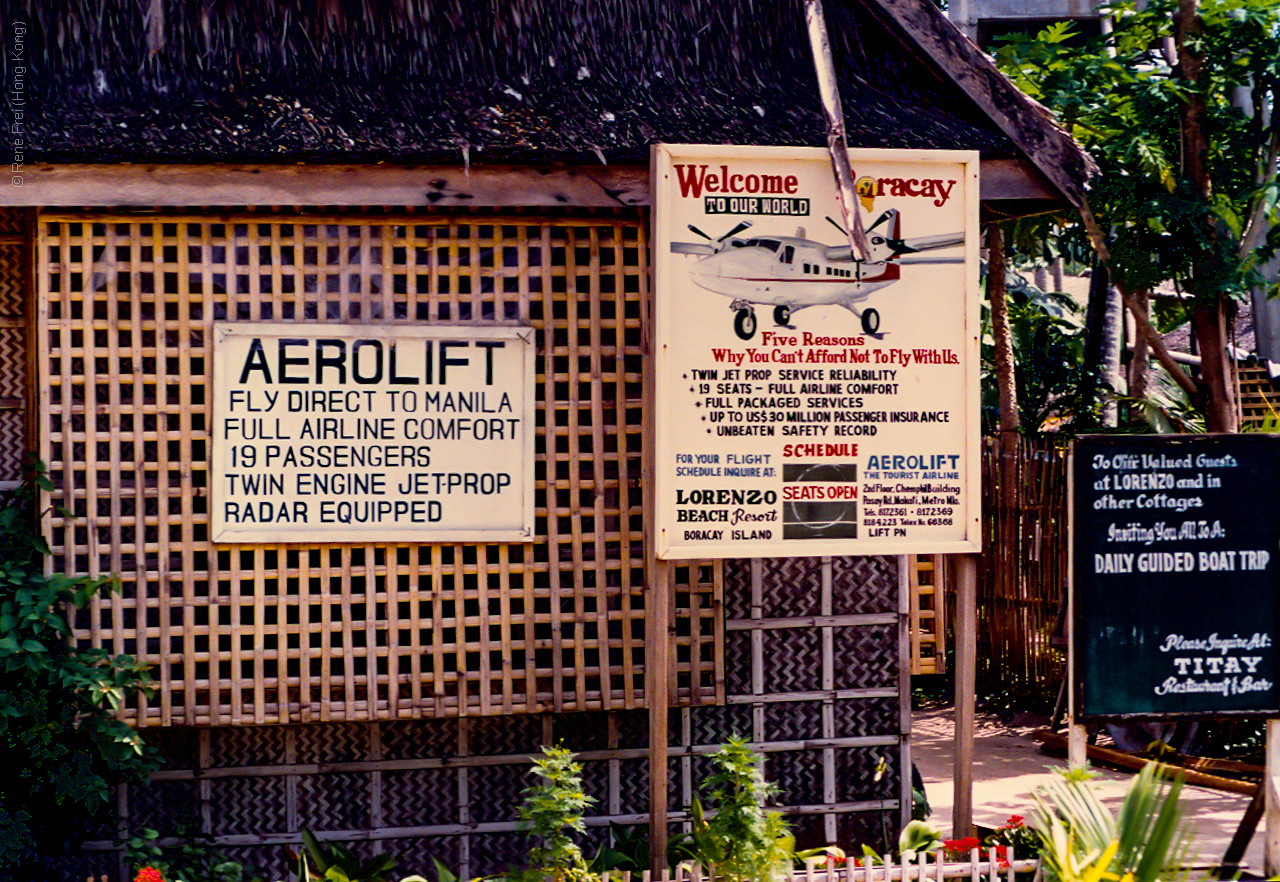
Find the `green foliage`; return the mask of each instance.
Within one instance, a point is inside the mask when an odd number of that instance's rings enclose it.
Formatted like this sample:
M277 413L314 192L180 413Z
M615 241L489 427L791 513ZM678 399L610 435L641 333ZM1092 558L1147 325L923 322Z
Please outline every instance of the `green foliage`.
M611 823L609 842L598 850L589 863L589 868L592 873L601 873L609 871L626 871L641 872L648 869L650 846L646 827L641 826L631 827Z
M182 830L177 845L161 846L159 831L147 829L125 841L125 857L135 871L148 867L160 871L165 882L260 882L262 875L227 857L212 847L206 837L190 830Z
M129 655L110 656L104 649L83 649L72 643L68 608L83 609L97 591L112 584L108 578L88 579L44 574L42 564L50 549L34 527L37 491L52 488L39 465L32 461L27 482L0 511L0 767L9 770L0 783L0 869L14 878L48 878L42 863L61 854L107 810L111 786L119 781L142 781L158 763L135 731L114 717L117 710L136 692L148 690L151 682L146 667Z
M394 855L379 854L363 861L350 850L337 843L326 843L318 839L311 830L304 828L301 832L304 849L302 853L289 853L290 860L296 861L298 880L315 879L330 882L391 882L391 873L398 860Z
M1078 398L1081 379L1084 344L1083 319L1079 306L1068 295L1042 291L1017 274L1009 271L1006 282L1006 299L1014 358L1017 365L1016 377L1020 422L1026 433L1056 431L1062 424L1072 422L1083 408ZM984 303L982 348L983 368L982 400L984 432L995 435L999 421L998 387L995 381L995 356L989 309Z
M933 852L943 847L943 841L939 832L921 820L911 820L901 832L898 843L898 854L902 861L915 861L918 855Z
M583 813L595 801L583 791L581 776L582 771L572 752L561 746L544 748L544 756L535 761L533 773L543 780L523 791L525 800L520 810L520 817L528 823L528 834L535 842L529 853L526 875L530 880L553 879L557 882L586 879L591 875L583 855L572 834L585 832Z
M733 738L711 757L715 769L702 784L716 813L709 815L696 797L691 807L691 832L677 837L671 844L671 852L679 858L696 861L712 874L739 882L768 882L776 870L790 866L794 855L794 841L780 813L766 811L762 806L777 790L765 781L757 763L757 758L743 739Z
M1005 823L994 831L984 839L983 845L988 847L999 846L1012 847L1014 855L1021 858L1029 858L1036 854L1040 847L1040 839L1034 828L1027 825L1023 816L1015 815L1008 818Z
M1240 296L1258 280L1256 268L1275 249L1280 233L1262 231L1277 220L1277 190L1267 152L1280 142L1280 130L1264 107L1273 106L1280 77L1280 55L1274 51L1280 24L1280 0L1203 0L1199 6L1204 27L1191 44L1204 55L1204 70L1193 87L1176 74L1163 50L1173 35L1174 0L1150 0L1140 12L1126 0L1102 9L1113 17L1114 32L1086 40L1077 39L1070 24L1058 23L1033 37L1015 37L997 51L998 65L1024 91L1057 112L1066 129L1091 151L1101 170L1091 183L1089 200L1104 229L1109 229L1117 281L1139 291L1173 279L1198 297ZM1208 111L1203 126L1210 140L1206 162L1214 194L1206 200L1182 174L1180 157L1181 115L1193 91L1204 99ZM1065 251L1083 252L1084 231L1074 223L1067 228ZM1250 246L1240 258L1240 243L1248 237ZM1233 106L1243 94L1248 108Z
M1040 838L1044 869L1050 882L1100 882L1105 879L1127 882L1165 882L1186 875L1177 868L1189 866L1190 831L1178 800L1183 783L1180 774L1166 779L1155 764L1148 765L1135 777L1116 817L1110 813L1084 775L1074 774L1041 789L1031 823Z

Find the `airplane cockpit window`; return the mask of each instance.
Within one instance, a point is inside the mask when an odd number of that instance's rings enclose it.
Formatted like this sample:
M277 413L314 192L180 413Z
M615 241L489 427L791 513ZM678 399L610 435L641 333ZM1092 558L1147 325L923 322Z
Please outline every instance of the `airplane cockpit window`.
M788 245L783 248L779 258L782 263L791 264L793 261L795 250L793 246Z
M781 245L780 241L768 239L752 239L745 242L745 247L761 247L776 252Z

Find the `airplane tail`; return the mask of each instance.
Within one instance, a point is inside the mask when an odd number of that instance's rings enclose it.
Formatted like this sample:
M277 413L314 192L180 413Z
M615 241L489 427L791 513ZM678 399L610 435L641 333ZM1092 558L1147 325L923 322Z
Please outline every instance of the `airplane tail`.
M896 209L888 209L879 216L867 231L868 238L871 248L871 262L879 262L886 261L896 256L901 250L897 247L901 242L901 213Z

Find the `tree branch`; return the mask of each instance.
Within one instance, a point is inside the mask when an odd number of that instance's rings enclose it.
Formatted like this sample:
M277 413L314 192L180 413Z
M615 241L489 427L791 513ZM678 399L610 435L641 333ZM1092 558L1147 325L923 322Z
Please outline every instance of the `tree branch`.
M1099 258L1107 267L1126 307L1134 317L1136 327L1148 344L1156 358L1181 388L1194 398L1199 397L1199 390L1193 379L1187 375L1172 357L1157 329L1153 326L1126 285L1117 276L1106 241L1086 198L1082 201L1079 211L1092 245Z

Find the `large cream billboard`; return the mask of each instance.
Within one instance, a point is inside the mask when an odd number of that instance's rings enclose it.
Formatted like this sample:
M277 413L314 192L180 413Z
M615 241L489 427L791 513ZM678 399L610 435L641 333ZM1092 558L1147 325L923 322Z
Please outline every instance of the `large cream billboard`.
M979 548L979 298L977 153L850 150L867 252L851 248L827 151L811 148L656 145L654 149L657 381L655 476L657 554L663 559L967 552Z

